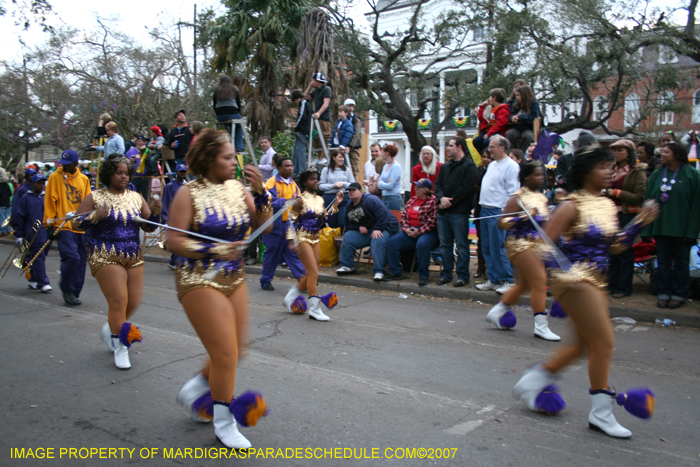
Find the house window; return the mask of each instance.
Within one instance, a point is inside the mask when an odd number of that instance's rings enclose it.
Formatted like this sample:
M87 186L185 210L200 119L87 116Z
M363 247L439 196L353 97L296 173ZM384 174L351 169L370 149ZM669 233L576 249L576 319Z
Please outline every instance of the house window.
M633 93L626 96L624 104L624 123L626 127L631 127L637 124L640 116L640 99L638 95Z
M594 99L593 106L593 119L597 121L602 120L607 112L607 102L604 96L598 96Z
M674 98L673 94L669 91L664 91L660 93L658 98L659 112L657 118L657 125L673 125L674 121L674 112L666 109L673 104Z
M658 63L662 64L666 64L675 63L679 61L678 55L673 52L670 48L663 46L659 46Z
M473 37L475 42L479 42L484 40L486 35L485 32L485 28L476 28L473 32Z
M694 93L693 98L692 123L700 123L700 89Z

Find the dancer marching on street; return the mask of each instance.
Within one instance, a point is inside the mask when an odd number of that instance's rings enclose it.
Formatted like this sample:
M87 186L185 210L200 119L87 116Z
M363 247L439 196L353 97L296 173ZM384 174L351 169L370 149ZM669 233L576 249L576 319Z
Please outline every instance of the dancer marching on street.
M249 227L255 228L273 214L269 193L263 188L261 174L255 167L245 166L245 177L251 185L252 193L247 192L243 184L233 179L237 171L237 163L229 134L205 128L196 138L187 154L187 165L191 173L201 177L179 189L170 207L169 226L222 239L228 243L204 241L177 231L168 231L167 249L182 257L176 270L176 286L179 298L189 319L207 351L210 361L202 372L187 382L178 395L178 400L188 409L195 420L206 422L213 418L215 433L226 447L239 449L248 448L252 444L238 431L237 423L247 426L255 425L259 416L266 414L265 401L259 393L247 392L234 399L237 365L247 343L250 304L241 257L243 241Z
M339 190L334 201L328 209L324 206L324 198L317 194L320 177L319 173L314 167L303 171L299 177L299 183L303 191L292 208L292 221L287 236L290 243L290 249L296 251L308 274L300 278L298 284L291 287L284 300L284 304L290 313L302 314L308 308L301 294L301 290L307 290L309 299L309 318L321 321L330 321L329 317L322 312L321 302L329 309L336 306L338 301L336 293L332 292L322 297L318 295L317 289L318 273L320 258L320 231L327 217L338 212L338 207L344 197L343 191ZM295 236L298 241L298 246L293 245Z
M92 274L96 279L108 303L108 323L104 324L100 334L108 349L114 352L114 361L117 368L125 370L131 368L129 349L133 342L141 342L141 331L128 321L142 300L144 274L142 250L139 235L139 227L148 232L156 229L139 222L136 217L160 221L161 202L155 199L149 207L141 194L127 189L133 169L127 157L111 153L101 165L99 178L107 185L87 196L78 209L79 213L94 211L83 219L73 221L73 229L87 232L88 260Z
M614 333L611 323L606 292L607 253L629 248L642 227L652 222L658 214L658 206L654 203L646 203L639 214L623 231L619 230L616 207L613 202L602 195L601 191L611 185L613 157L604 148L592 147L575 156L571 182L576 191L565 198L552 215L544 230L547 236L555 242L561 239L559 245L565 258L553 251L557 265L552 272L551 282L554 295L572 321L575 340L573 344L560 346L544 363L527 370L513 389L514 396L523 400L530 410L552 414L559 412L566 406L553 385L556 375L588 349L589 353L588 370L592 408L589 414L589 427L613 437L628 438L633 434L617 422L612 412L615 400L636 416L647 418L653 413L654 395L647 387L617 394L609 382L609 372L615 345Z
M73 306L82 304L79 298L84 284L87 261L87 256L84 233L71 228L71 223L66 223L58 232L56 228L57 218L64 218L70 212L77 212L81 202L91 193L90 180L77 169L79 157L76 151L66 149L58 161L62 166L49 176L45 189L44 208L44 222L49 240L57 240L61 263L61 277L60 286L66 305Z
M549 219L548 199L539 191L545 180L543 164L539 161L528 160L521 163L519 175L521 186L506 203L503 213L516 213L510 216L502 216L498 222L498 227L507 231L505 245L509 260L515 269L516 285L504 294L501 301L490 310L486 319L500 329L509 329L514 327L516 323L515 315L508 308L514 305L522 294L529 289L535 324L534 335L547 341L559 341L561 338L549 329L545 307L546 299L547 275L539 250L540 236L526 213L523 213L517 202L519 199L535 220L541 224Z

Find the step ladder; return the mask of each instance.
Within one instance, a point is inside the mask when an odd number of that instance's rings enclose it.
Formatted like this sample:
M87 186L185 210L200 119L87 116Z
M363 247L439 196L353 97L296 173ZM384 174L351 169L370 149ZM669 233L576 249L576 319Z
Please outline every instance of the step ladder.
M249 154L255 167L258 167L258 162L256 159L254 148L251 142L249 134L246 125L247 121L245 117L240 119L235 119L224 121L216 121L216 127L224 127L228 124L231 124L231 141L234 142L234 152L235 150L235 134L236 124L240 125L243 133L244 140Z
M320 138L322 149L321 149L324 153L326 158L329 162L329 153L320 124L319 120L312 116L312 120L315 124L316 129L318 138ZM312 125L309 135L308 146L307 167L311 167L312 160L313 144L313 133L314 129ZM316 151L321 151L317 149Z

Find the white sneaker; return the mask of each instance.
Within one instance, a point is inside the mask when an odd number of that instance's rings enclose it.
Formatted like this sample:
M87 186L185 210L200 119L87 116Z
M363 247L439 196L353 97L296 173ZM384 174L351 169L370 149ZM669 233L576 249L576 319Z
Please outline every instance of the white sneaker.
M102 328L100 333L100 337L102 341L106 344L109 351L113 353L115 349L113 344L111 331L109 325L109 323L105 323Z
M41 292L45 293L49 293L53 290L51 286L47 284L41 287Z
M493 290L497 288L497 285L492 283L491 281L487 279L487 281L483 283L475 285L477 289L483 291Z
M355 272L355 269L344 266L342 266L342 267L336 270L336 274L339 275L346 275Z
M379 272L374 274L374 281L382 281L384 277L384 273L379 273Z
M27 286L28 284L28 288L36 290L38 289L38 284L39 283L35 282L28 281Z
M119 337L112 337L112 341L115 349L114 352L114 359L116 367L123 370L127 370L131 368L131 365L129 357L129 349L120 342Z
M548 327L548 322L547 315L535 315L534 318L535 323L534 332L534 336L549 341L560 341L561 337L552 332Z
M499 294L503 294L507 292L510 288L512 288L515 284L505 281L507 282L503 282L501 286L495 289L495 291Z
M168 268L173 271L177 269L177 265L172 264L168 263Z

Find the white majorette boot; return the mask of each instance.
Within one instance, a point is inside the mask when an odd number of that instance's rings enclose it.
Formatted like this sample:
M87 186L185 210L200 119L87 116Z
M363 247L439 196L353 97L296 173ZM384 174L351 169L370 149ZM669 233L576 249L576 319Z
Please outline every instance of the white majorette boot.
M330 321L330 318L324 314L321 308L321 298L317 294L309 298L309 318L317 320L326 322Z
M304 314L307 310L307 304L297 286L298 285L293 285L288 292L283 302L285 307L290 313L295 314Z
M107 347L110 352L114 352L114 346L112 340L112 336L110 328L108 322L103 325L101 330L100 337Z
M213 418L213 414L212 399L208 380L200 373L184 384L177 397L177 401L186 409L188 413L195 421L203 423L211 422Z
M117 368L126 370L131 368L130 360L128 351L133 342L142 342L142 335L139 329L135 326L128 322L124 322L121 328L119 335L112 335L112 341L114 348L115 364Z
M129 356L129 348L122 344L119 337L120 336L112 335L111 338L114 348L114 361L116 367L123 370L127 370L131 368Z
M613 411L616 393L614 391L602 390L589 390L592 407L589 417L589 428L596 431L600 431L612 437L626 439L632 437L632 432L619 424L612 413Z
M561 340L560 336L556 335L549 329L548 324L547 313L538 313L534 315L535 326L534 327L534 336L549 341L559 341Z
M507 306L502 302L498 302L488 313L486 318L487 322L494 324L497 328L503 330L515 327L517 321L515 316L512 311L509 311Z
M553 384L555 380L554 375L545 369L540 364L525 371L523 375L513 389L513 397L523 400L531 411L538 412L542 412L550 415L554 415L564 409L566 405L562 398L557 392L557 388Z
M252 447L250 441L239 432L233 413L229 410L229 405L224 402L217 401L213 403L213 422L217 438L227 447L233 449L246 449Z

